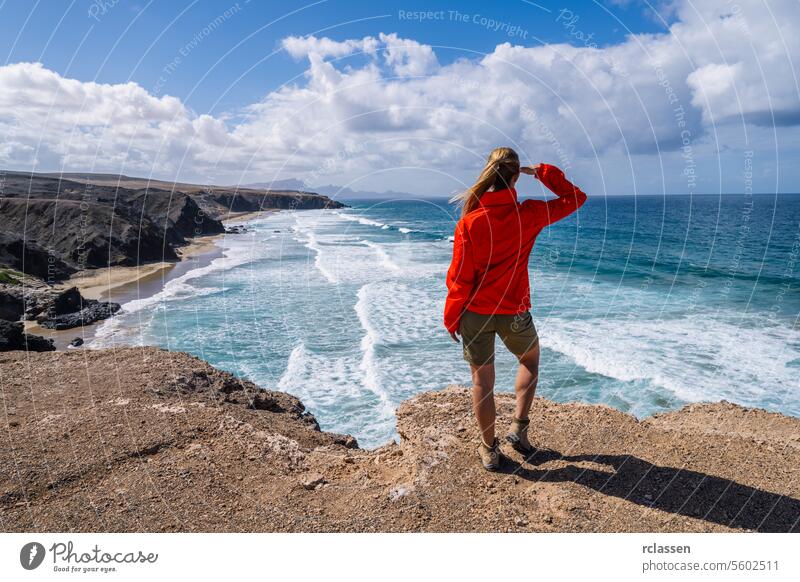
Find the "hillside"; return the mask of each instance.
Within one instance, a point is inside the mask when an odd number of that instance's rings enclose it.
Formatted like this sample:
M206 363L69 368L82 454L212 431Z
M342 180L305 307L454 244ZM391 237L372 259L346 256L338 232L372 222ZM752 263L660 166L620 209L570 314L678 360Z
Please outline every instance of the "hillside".
M0 524L4 531L648 531L800 531L800 419L726 403L698 404L642 421L608 407L574 403L560 404L537 398L533 407L533 439L544 449L526 461L510 449L503 473L489 474L477 465L474 450L477 438L466 389L456 387L419 395L401 405L397 414L401 441L373 451L360 450L352 437L322 432L297 399L279 392L263 391L188 355L149 347L75 352L0 353L0 365L6 414L0 453ZM510 417L512 395L498 395L500 418Z
M312 209L341 207L340 203L313 193L285 191L265 191L161 182L123 176L83 174L67 174L61 175L0 172L2 187L0 191L0 264L51 282L60 281L79 270L115 266L132 266L150 262L177 260L176 248L186 244L191 237L225 232L221 221L238 213L272 209Z

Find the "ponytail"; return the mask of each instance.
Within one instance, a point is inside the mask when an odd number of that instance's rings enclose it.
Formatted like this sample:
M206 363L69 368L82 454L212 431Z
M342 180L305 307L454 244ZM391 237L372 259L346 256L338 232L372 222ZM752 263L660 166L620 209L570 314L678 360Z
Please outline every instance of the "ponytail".
M453 197L450 202L461 204L462 209L461 213L462 217L477 207L481 198L489 189L498 190L511 187L512 180L520 172L520 164L518 155L513 149L505 147L495 148L491 153L484 168L475 183L469 188Z

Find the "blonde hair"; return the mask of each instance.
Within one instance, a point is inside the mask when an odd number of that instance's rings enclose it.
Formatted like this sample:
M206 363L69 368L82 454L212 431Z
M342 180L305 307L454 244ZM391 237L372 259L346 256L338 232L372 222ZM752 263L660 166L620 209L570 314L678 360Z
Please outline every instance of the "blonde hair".
M490 153L486 164L475 183L468 189L451 198L451 202L456 202L461 204L463 216L476 208L483 194L490 189L499 190L511 187L512 180L520 171L520 163L518 155L512 148L504 147L496 148Z

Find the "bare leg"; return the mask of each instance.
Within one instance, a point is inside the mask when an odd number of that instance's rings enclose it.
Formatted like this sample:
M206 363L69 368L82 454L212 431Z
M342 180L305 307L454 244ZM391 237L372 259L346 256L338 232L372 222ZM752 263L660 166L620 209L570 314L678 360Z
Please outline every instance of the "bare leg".
M477 420L484 444L490 447L493 443L495 436L495 420L496 416L495 403L493 395L493 389L495 381L495 372L494 363L478 366L471 365L472 378L473 382L472 395L473 411Z
M516 402L515 413L515 418L522 420L528 419L529 412L538 382L538 374L540 355L540 350L538 342L533 348L518 358L520 363L515 383Z

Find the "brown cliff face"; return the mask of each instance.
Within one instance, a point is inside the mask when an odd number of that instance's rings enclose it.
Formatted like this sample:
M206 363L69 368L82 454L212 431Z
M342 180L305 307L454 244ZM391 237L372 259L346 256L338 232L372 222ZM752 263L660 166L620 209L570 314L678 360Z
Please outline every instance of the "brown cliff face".
M532 441L547 448L526 461L508 448L504 471L493 475L478 466L474 450L477 442L467 391L459 387L420 395L402 404L397 413L401 442L372 451L357 449L353 438L321 432L296 398L277 392L263 391L188 355L149 348L43 353L8 352L0 354L0 374L7 413L0 451L0 525L4 531L770 531L800 531L800 419L724 403L696 405L641 421L608 407L554 403L537 397L532 413ZM509 419L512 408L511 395L498 396L499 419Z

